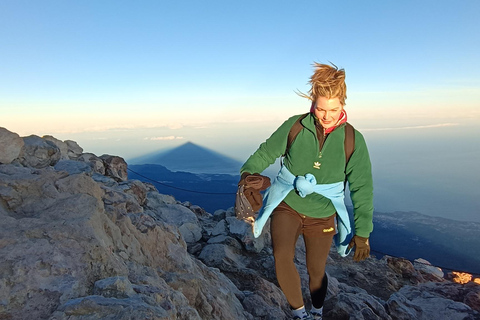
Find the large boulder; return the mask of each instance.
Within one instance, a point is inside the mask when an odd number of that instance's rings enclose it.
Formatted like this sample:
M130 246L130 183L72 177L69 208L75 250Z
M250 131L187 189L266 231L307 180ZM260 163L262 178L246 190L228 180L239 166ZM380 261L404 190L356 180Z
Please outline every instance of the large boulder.
M102 159L91 153L84 153L79 156L76 160L88 163L92 168L94 172L103 175L105 175L105 165Z
M83 152L83 148L80 147L77 142L70 140L65 140L65 142L67 146L67 155L69 159L76 160Z
M50 135L45 135L47 136L43 136L42 139L49 141L53 143L59 148L60 152L60 159L63 160L67 160L69 159L68 154L68 144Z
M0 163L7 164L11 163L14 160L19 157L21 151L23 146L24 146L24 142L22 138L17 134L10 131L0 126Z
M111 177L119 182L126 181L128 177L127 168L127 164L122 157L107 155L103 155L100 157L103 161L105 166L105 175Z
M21 152L19 156L19 160L22 165L27 167L40 168L44 168L49 166L53 166L59 161L61 157L61 153L59 148L52 142L41 138L35 135L32 135L24 138L23 137L24 145Z

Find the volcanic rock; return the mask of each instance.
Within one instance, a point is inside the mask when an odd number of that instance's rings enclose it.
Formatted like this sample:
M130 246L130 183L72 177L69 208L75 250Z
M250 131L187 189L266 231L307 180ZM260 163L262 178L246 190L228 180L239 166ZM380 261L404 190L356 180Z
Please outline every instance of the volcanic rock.
M17 159L24 145L24 141L19 135L8 130L0 126L0 163L7 164L11 163L13 160Z

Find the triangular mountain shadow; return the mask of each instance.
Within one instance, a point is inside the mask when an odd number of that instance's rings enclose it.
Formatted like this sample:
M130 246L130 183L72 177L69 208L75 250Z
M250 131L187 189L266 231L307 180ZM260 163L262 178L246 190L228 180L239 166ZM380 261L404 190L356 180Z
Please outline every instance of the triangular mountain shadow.
M195 173L199 173L214 174L218 173L238 175L242 163L219 153L191 142L187 142L179 147L165 151L161 151L133 159L127 162L134 165L150 164L162 165L172 171L183 171Z

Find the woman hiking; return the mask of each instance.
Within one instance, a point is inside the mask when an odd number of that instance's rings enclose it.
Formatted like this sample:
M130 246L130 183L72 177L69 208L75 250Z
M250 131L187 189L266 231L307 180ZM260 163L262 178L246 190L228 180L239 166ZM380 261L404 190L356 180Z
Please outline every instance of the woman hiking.
M281 170L266 193L262 208L254 224L254 235L258 238L268 218L271 217L271 234L277 280L292 310L295 319L322 319L323 307L328 285L328 279L324 269L334 235L337 251L344 257L355 246L354 261L366 260L370 251L368 238L373 229L372 219L373 209L373 186L369 154L362 134L348 124L345 108L346 92L345 71L333 65L314 63L314 72L310 79L311 88L307 94L299 94L311 101L310 113L303 115L295 115L284 122L248 159L241 168L241 178L239 185L246 193L250 192L248 199L254 208L258 210L262 203L258 204L259 189L270 184L258 180L264 177L259 175L278 158L283 156ZM298 238L302 233L306 250L306 264L309 276L309 290L312 302L312 310L306 311L303 299L300 278L294 263L295 247ZM343 200L345 181L349 184L350 195L354 209L354 230L350 227L350 223ZM293 128L301 126L299 130L292 136ZM353 149L347 152L348 145Z

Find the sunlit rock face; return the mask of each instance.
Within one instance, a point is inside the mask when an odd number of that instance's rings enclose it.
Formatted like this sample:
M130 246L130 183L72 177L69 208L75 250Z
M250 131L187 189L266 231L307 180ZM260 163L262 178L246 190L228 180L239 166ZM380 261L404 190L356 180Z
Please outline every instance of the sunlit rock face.
M0 126L0 163L6 164L10 164L14 160L18 158L22 149L24 145L24 141L19 135L8 130Z

